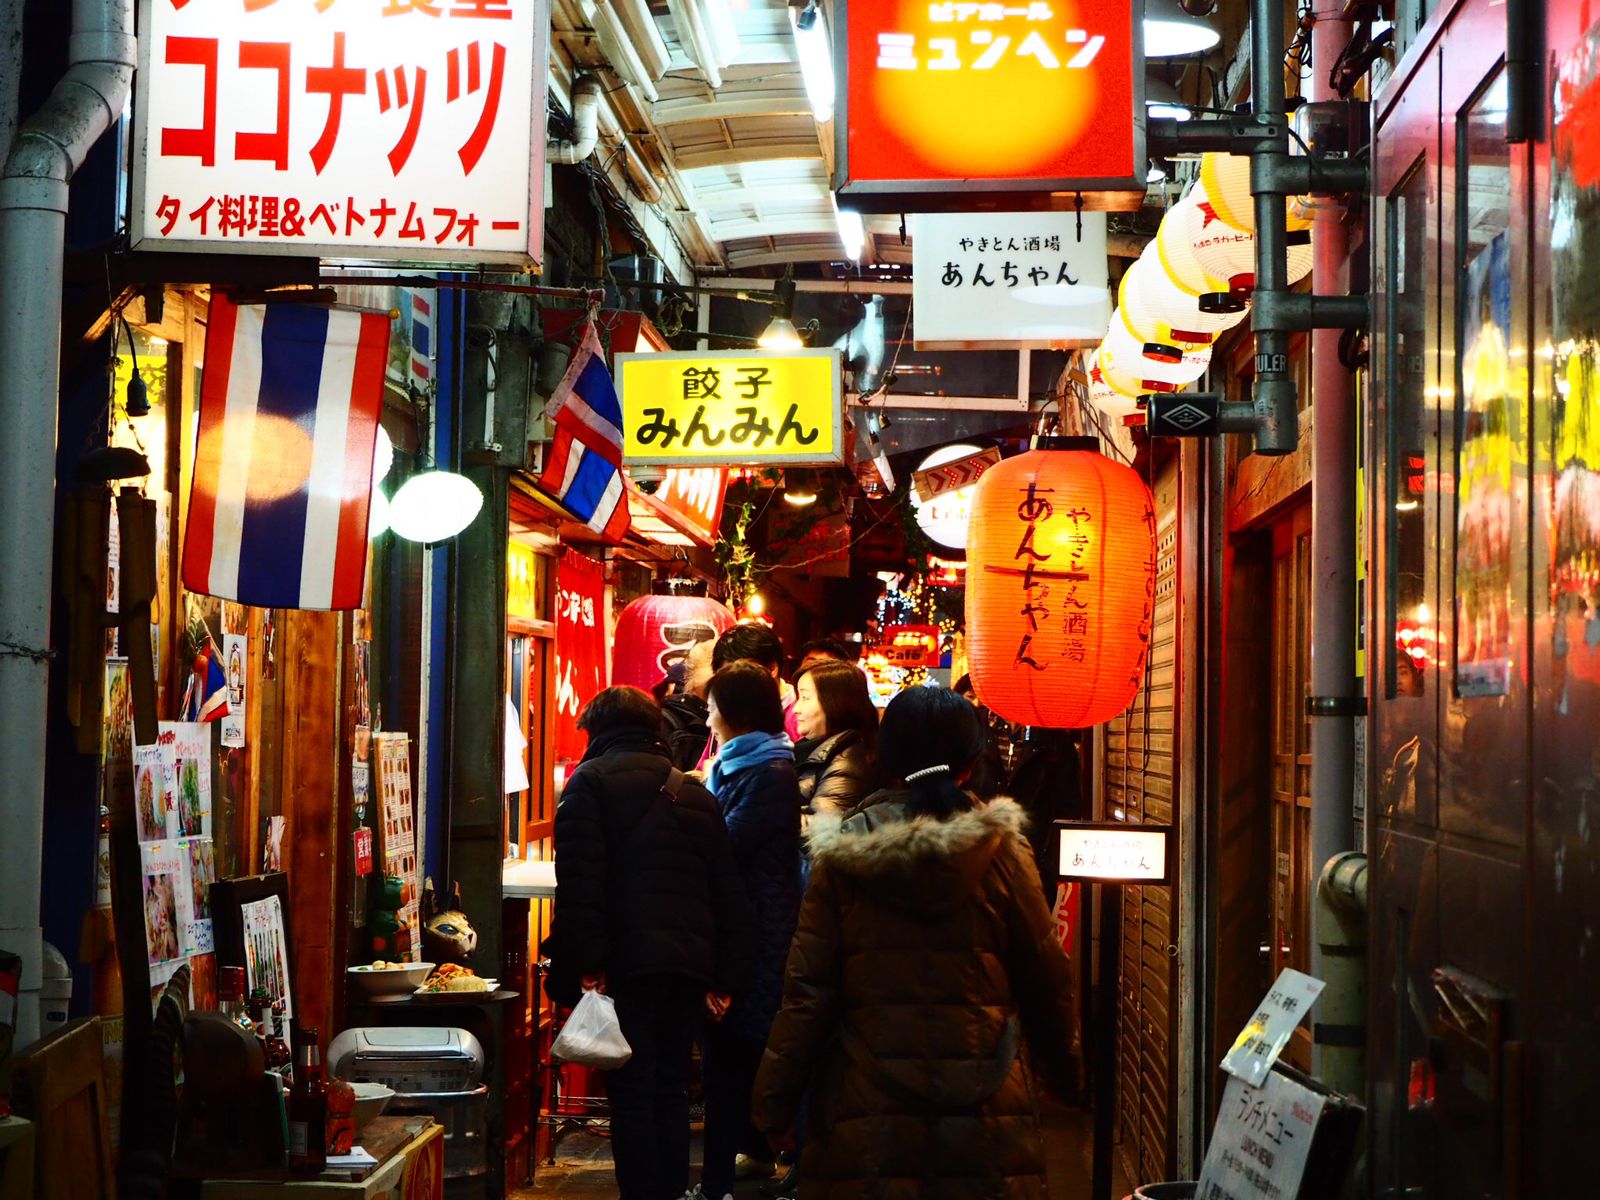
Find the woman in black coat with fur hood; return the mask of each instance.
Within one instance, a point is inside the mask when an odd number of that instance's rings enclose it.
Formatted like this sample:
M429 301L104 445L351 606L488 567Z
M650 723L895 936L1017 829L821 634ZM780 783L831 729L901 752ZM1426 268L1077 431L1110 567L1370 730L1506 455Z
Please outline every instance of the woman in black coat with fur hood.
M1033 1072L1037 1068L1063 1094L1076 1091L1079 1049L1073 978L1041 891L1021 809L1007 798L981 805L959 786L983 749L983 733L971 703L945 689L911 688L891 701L879 732L879 762L894 785L875 794L844 821L814 819L809 837L812 872L788 966L783 1001L758 1075L754 1109L757 1126L773 1136L789 1128L803 1097L808 1098L808 1135L800 1168L800 1200L869 1196L884 1200L971 1200L976 1197L1039 1200L1048 1194Z

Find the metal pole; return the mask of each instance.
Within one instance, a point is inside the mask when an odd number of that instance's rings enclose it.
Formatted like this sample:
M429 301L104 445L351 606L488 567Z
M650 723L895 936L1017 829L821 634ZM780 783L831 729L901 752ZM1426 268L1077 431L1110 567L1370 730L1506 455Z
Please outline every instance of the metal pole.
M1310 696L1315 699L1310 726L1311 771L1310 868L1314 876L1336 855L1353 848L1354 730L1357 690L1354 670L1357 623L1355 578L1356 554L1355 424L1352 374L1339 357L1341 330L1321 328L1311 331L1312 401L1314 413ZM1317 210L1312 228L1313 290L1316 295L1344 295L1349 287L1349 240L1343 207L1328 205ZM1312 32L1312 100L1337 98L1327 81L1328 69L1351 37L1350 22L1337 18L1319 19ZM1316 977L1328 979L1322 925L1328 914L1316 904L1318 927L1312 935L1311 971ZM1324 1048L1313 1042L1313 1072L1323 1075Z
M1115 1110L1116 1017L1119 988L1122 888L1120 884L1101 884L1099 888L1101 915L1099 925L1099 957L1094 1020L1095 1027L1093 1063L1094 1117L1091 1197L1095 1200L1115 1200L1113 1190L1113 1169Z
M1257 240L1256 296L1287 293L1287 233L1282 175L1289 158L1285 111L1283 10L1281 0L1253 0L1251 21L1252 107L1267 144L1253 153L1251 165ZM1256 351L1253 399L1257 417L1255 449L1262 454L1290 454L1298 447L1298 425L1295 382L1290 367L1289 348L1290 330L1257 307L1253 315Z

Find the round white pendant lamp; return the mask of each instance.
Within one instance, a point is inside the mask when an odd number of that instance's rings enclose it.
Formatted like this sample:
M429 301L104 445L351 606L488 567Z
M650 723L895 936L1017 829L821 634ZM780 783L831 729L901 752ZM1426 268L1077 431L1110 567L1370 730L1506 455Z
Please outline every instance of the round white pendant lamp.
M1220 43L1220 33L1211 23L1201 18L1192 17L1183 11L1177 0L1146 0L1142 25L1145 57L1151 59L1185 57L1206 53Z
M389 502L389 523L394 532L401 537L425 544L433 544L454 537L470 525L482 507L483 497L477 486L463 475L443 470L428 470L407 480Z
M368 538L373 541L390 529L390 504L387 497L375 482L369 501L369 515Z
M374 450L374 460L373 479L374 487L386 478L393 465L394 457L394 449L392 440L380 423L377 429Z

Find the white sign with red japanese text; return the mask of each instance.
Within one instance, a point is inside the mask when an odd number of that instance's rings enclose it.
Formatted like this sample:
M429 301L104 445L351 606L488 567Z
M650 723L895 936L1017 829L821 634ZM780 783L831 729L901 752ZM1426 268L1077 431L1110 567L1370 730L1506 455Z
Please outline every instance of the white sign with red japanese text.
M542 245L548 0L145 0L141 5L132 227L135 248L469 264L537 264Z
M1105 213L1058 212L913 214L913 337L918 348L1054 348L1096 344L1104 335L1111 311Z
M1228 1081L1195 1193L1198 1200L1284 1200L1299 1196L1316 1128L1328 1098L1281 1074L1270 1073L1258 1089L1235 1077Z

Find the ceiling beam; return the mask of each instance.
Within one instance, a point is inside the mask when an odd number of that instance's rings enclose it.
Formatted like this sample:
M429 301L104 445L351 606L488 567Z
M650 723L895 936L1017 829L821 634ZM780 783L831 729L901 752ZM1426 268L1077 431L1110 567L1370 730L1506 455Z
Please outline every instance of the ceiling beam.
M651 106L650 113L655 124L663 127L684 123L750 117L783 116L806 116L811 112L804 88L782 89L750 88L741 92L731 81L713 96L693 95L661 98Z
M819 147L813 138L802 141L779 141L738 145L731 147L715 147L703 150L674 150L672 158L679 171L692 171L701 167L724 166L752 162L764 162L791 159L814 160L820 158Z

